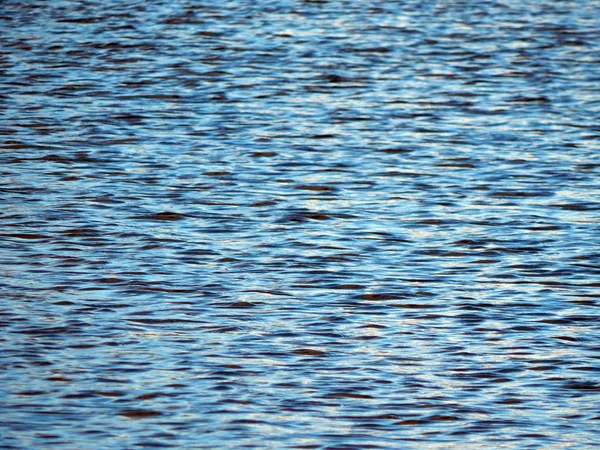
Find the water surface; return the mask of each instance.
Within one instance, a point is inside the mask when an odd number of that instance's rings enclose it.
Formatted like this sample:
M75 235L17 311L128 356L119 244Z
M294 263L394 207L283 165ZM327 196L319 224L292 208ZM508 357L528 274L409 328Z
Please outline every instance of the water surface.
M600 4L596 1L343 1L78 1L4 0L0 5L0 298L2 361L1 447L6 449L243 448L385 449L390 448L590 448L600 444L600 205L599 160L600 116Z

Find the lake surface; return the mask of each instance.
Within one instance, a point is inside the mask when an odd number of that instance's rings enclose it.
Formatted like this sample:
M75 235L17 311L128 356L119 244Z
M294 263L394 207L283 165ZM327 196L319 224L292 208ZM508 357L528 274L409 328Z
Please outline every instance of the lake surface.
M373 449L590 448L600 445L600 7L597 0L563 1L280 0L90 1L3 0L0 6L0 253L1 374L0 447L4 449L103 449L156 448L199 449Z

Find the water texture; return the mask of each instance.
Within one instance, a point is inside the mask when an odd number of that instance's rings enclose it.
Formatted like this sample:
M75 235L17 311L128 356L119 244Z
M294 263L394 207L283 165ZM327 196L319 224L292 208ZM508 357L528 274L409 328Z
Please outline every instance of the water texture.
M600 5L599 1L243 0L75 1L3 0L0 4L0 260L1 368L0 448L5 449L92 449L161 448L193 449L590 448L600 445Z

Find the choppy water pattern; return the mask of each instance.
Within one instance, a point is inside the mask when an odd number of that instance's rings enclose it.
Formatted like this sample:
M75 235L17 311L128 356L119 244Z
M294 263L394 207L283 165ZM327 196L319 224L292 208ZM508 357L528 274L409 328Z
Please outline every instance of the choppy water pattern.
M419 1L360 0L302 1L77 1L5 0L0 3L1 204L0 239L2 374L1 443L2 449L245 448L364 449L375 448L589 448L600 444L600 254L599 250L600 8L599 1Z

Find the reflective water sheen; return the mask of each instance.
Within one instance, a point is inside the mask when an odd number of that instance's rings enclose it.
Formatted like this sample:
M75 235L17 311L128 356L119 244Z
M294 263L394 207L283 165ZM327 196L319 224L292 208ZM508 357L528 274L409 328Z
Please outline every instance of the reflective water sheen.
M0 4L0 135L0 241L2 374L1 443L2 449L173 448L189 449L588 448L600 444L600 157L600 5L598 1L353 0L87 1L4 0Z

